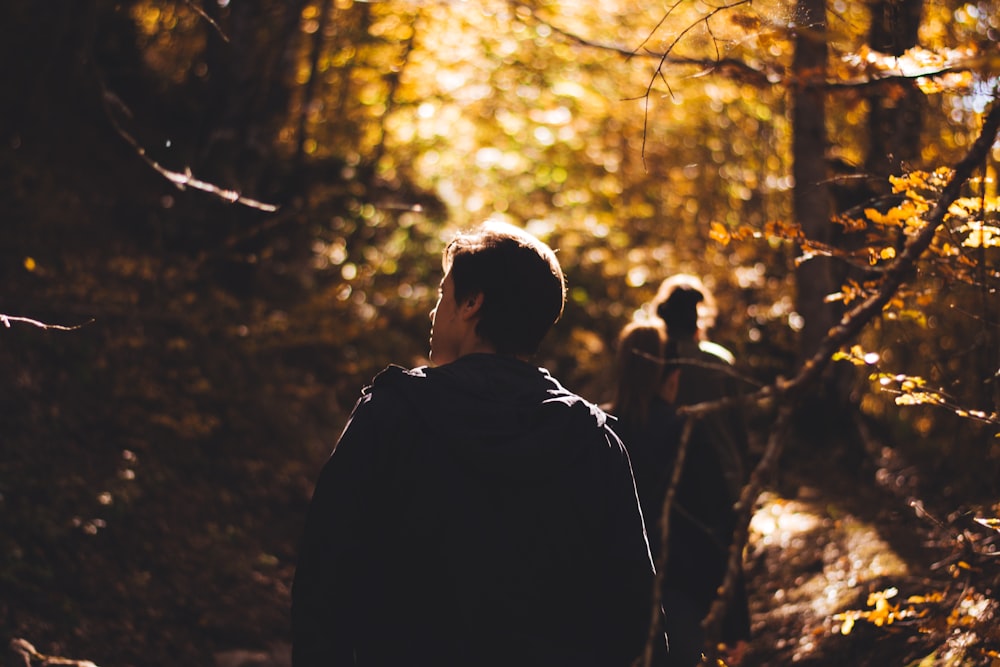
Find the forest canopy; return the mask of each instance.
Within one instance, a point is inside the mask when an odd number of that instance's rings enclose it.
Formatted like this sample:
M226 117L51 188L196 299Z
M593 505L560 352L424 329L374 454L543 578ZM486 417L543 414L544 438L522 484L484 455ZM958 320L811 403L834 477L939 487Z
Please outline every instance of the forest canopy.
M109 56L129 57L127 74L96 62L109 93L127 109L161 98L184 100L173 119L132 112L132 123L157 139L139 145L177 173L185 169L225 190L281 205L265 227L308 226L289 246L300 281L316 281L306 300L344 302L342 314L374 327L387 309L412 318L405 301L426 308L434 282L433 251L455 229L489 217L507 218L554 242L571 274L571 330L584 345L569 353L583 372L600 365L610 333L673 271L705 273L727 304L720 334L769 377L777 356L790 351L807 320L802 301L858 300L906 237L905 220L920 226L921 202L896 203L912 174L918 190L960 158L979 132L979 120L996 89L996 13L988 3L831 4L820 23L806 3L590 3L574 8L561 3L263 3L257 8L148 1L115 6L114 18L128 21L134 34ZM957 332L976 325L992 341L990 316L975 305L996 287L989 265L995 225L989 222L996 150L985 161L942 242L912 288L900 294L862 343L882 361L863 408L883 415L886 380L900 374L925 379L961 405L990 414L996 393L993 381L975 370L996 363L996 347L985 340L959 355L950 354ZM815 204L823 229L809 229L794 210L795 106L803 90L821 94L825 134L808 168L824 177ZM825 285L796 285L795 263L838 254ZM974 320L934 311L941 289L957 295ZM796 43L823 41L824 59L806 67L795 61ZM930 435L940 411L929 411L910 421L920 435ZM962 363L965 354L986 355L979 363Z

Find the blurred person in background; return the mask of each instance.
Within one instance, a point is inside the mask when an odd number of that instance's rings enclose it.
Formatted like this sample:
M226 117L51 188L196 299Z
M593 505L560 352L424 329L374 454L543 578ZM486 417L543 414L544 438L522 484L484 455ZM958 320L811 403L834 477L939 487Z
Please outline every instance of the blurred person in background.
M694 292L685 289L675 293L666 314L672 318L674 337L668 335L668 325L660 318L632 321L623 328L617 343L615 398L609 409L618 420L615 426L629 453L654 561L659 564L664 543L661 527L663 505L673 476L686 418L676 413L683 396L706 396L713 384L688 370L709 371L707 367L689 365L691 359L719 364L718 355L701 351L691 336L677 336L677 322L681 322L680 331L688 333L687 325L697 319L696 306L701 301ZM700 663L705 640L702 625L723 581L737 518L734 506L741 486L742 467L733 472L729 453L720 454L713 414L694 423L686 446L683 467L671 506L662 594L667 633L671 640L670 665L689 667ZM744 579L740 576L728 604L720 638L729 648L729 664L735 664L750 635L748 599Z
M651 305L666 327L669 356L676 357L680 369L675 404L679 407L738 397L743 389L733 370L735 358L732 352L709 338L719 313L713 294L697 276L682 273L667 278L661 285ZM688 454L712 461L710 467L715 468L724 480L717 493L694 490L689 505L694 518L715 546L711 551L705 543L702 570L711 575L699 595L699 604L709 604L725 575L729 550L738 518L735 507L747 478L749 448L747 428L741 404L734 404L701 418L692 433ZM750 634L749 606L745 577L740 571L723 621L721 637L726 644L737 647L734 656L738 656Z

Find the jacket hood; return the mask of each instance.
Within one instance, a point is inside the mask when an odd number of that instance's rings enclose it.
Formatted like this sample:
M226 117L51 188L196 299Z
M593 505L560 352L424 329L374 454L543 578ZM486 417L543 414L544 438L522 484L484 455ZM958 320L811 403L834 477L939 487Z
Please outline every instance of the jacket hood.
M373 384L375 391L389 390L411 409L407 411L415 432L428 434L468 465L505 476L529 477L544 476L585 450L581 439L593 440L606 424L607 415L596 406L567 390L546 371L511 357L489 354L471 354L439 367L421 367L409 370L391 366L377 376Z

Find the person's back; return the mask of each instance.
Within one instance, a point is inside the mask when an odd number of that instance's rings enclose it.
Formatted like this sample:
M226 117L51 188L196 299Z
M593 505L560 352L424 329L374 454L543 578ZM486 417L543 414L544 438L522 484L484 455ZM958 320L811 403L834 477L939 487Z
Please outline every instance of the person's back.
M700 619L706 614L725 575L737 517L735 506L746 478L747 432L740 406L730 406L700 419L694 424L687 447L684 470L675 498L675 520L670 534L671 550L666 575L675 602L665 604L669 618L672 607L693 607ZM710 293L696 277L680 274L664 281L654 302L656 312L665 324L669 351L665 356L675 358L680 370L674 404L679 407L737 397L740 390L731 371L734 362L733 355L720 345L705 340L706 320L714 320L715 306ZM733 645L750 637L749 609L744 577L739 573L722 628L722 640ZM687 658L688 664L696 664L696 658ZM706 314L698 310L707 303ZM680 629L673 634L690 633Z
M665 322L668 339L675 348L681 368L679 386L674 404L680 407L738 397L742 388L731 372L735 359L728 349L707 339L705 333L707 327L714 321L716 309L712 295L696 277L685 274L679 274L664 281L653 304L657 315ZM739 406L731 406L714 413L700 425L704 441L713 447L725 474L730 501L735 503L747 475L748 437L742 410Z
M610 408L617 419L615 427L629 453L652 552L656 557L661 547L660 525L664 501L674 475L686 419L678 415L675 405L682 390L678 348L675 342L667 343L664 328L653 322L636 321L628 324L619 336L616 375L616 397ZM667 586L684 586L709 601L718 583L720 560L724 569L725 547L718 548L720 543L727 542L734 526L732 505L727 492L723 468L708 440L709 434L701 423L695 422L688 437L683 466L673 500L668 549L669 556L666 578Z
M505 318L479 312L495 287L467 289L460 259L446 269L432 335L432 358L440 366L406 370L390 366L365 392L319 481L310 507L293 590L293 660L296 667L311 665L408 666L431 665L575 665L605 667L628 665L644 649L650 620L653 573L627 455L599 409L560 386L548 373L521 360L526 349L497 351L493 339L508 340L481 327L483 322L506 327ZM549 323L524 339L534 346L559 314L547 308Z
M685 444L683 463L671 503L667 540L664 545L661 527L663 505L673 479L688 418L679 416L674 405L684 383L676 341L667 342L663 323L635 321L628 324L619 336L616 369L616 394L610 410L618 419L615 427L629 452L647 531L657 564L665 562L662 593L671 648L669 666L692 667L700 662L704 636L701 625L724 577L736 517L730 498L724 467L712 445L704 420L693 423ZM735 643L749 636L749 612L741 578L722 633L722 640Z

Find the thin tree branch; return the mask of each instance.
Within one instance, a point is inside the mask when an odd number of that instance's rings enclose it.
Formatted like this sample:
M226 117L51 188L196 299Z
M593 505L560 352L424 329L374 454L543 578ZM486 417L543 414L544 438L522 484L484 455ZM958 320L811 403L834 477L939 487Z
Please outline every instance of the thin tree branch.
M845 343L855 337L883 309L914 270L917 261L931 244L950 207L960 196L962 188L989 152L1000 130L1000 103L994 103L984 120L981 132L972 147L955 167L938 200L926 216L926 223L919 233L909 239L903 250L885 270L884 279L877 292L843 316L839 324L830 331L811 359L806 362L797 377L778 388L783 395L796 390L809 383L821 373L833 354Z
M675 3L671 4L658 23L653 28L642 42L633 50L632 55L636 55L652 38L654 34L658 31L677 7L681 4L682 0L675 0Z
M659 519L659 551L655 564L655 576L652 599L649 632L641 663L642 667L650 667L654 658L656 645L662 641L663 630L661 620L663 616L662 601L666 565L669 555L668 542L670 526L670 516L674 498L681 476L689 443L697 418L688 418L684 424L667 491L664 498Z
M91 319L81 324L70 326L51 324L47 324L40 321L29 318L17 316L11 316L0 313L0 324L7 328L11 328L13 322L25 323L43 329L51 329L65 331L71 331L79 329L96 321Z
M190 0L184 0L184 3L196 13L210 25L224 42L229 43L230 39L221 28L215 20L206 13L202 6L196 4Z
M121 126L111 108L113 103L126 115L131 117L131 112L116 94L106 88L103 81L99 81L102 103L107 117L115 130L135 151L144 162L182 191L188 187L206 192L223 200L267 212L274 212L278 210L278 206L246 197L236 191L223 188L195 177L189 168L185 167L183 173L168 169L148 155L145 148L127 131Z
M937 202L927 215L925 226L908 241L902 252L887 268L879 290L845 315L820 343L812 358L804 362L797 375L790 380L782 380L740 400L759 404L771 399L783 399L764 454L741 493L737 508L740 518L730 551L728 568L721 590L703 623L707 637L716 636L742 563L742 551L747 539L754 504L764 479L775 467L782 448L783 435L794 409L794 397L819 377L831 361L833 354L862 330L886 305L913 271L917 261L931 244L951 205L959 197L962 188L988 154L1000 131L1000 102L994 102L986 117L980 135L967 153L954 167L950 178ZM684 413L703 417L734 402L731 398L685 407ZM707 646L709 659L713 658L714 646Z
M761 387L761 382L741 372L735 367L727 363L717 363L702 361L698 359L678 357L669 360L669 364L676 367L683 366L700 368L731 377L743 384L752 386ZM678 406L679 411L684 410L684 406ZM732 403L737 404L743 402L737 400Z
M712 60L674 56L670 52L674 44L664 52L655 51L644 47L677 6L681 4L681 0L676 0L668 9L657 25L652 29L647 37L636 48L627 48L620 45L592 40L572 32L559 26L542 16L532 7L516 2L510 3L516 8L521 7L527 10L532 19L567 40L587 48L613 53L622 56L627 60L638 57L656 60L658 64L657 71L667 64L692 66L705 70L697 75L714 70L731 70L748 75L759 81L762 85L768 81L768 73L740 60L732 58L719 58ZM706 21L718 12L743 4L749 4L752 0L740 0L734 4L715 8L712 13L689 26L685 31L689 31L701 22Z
M707 15L685 28L663 52L644 47L661 27L676 7L680 4L679 0L669 6L664 15L638 47L631 49L615 44L589 39L559 26L541 16L534 8L519 2L512 2L512 6L526 9L533 20L547 27L560 36L581 46L617 54L627 59L638 57L656 60L658 73L667 65L696 67L702 70L692 75L698 77L714 72L729 73L762 86L772 86L788 78L788 72L776 65L758 67L736 58L722 57L718 50L716 59L692 58L673 55L672 51L683 36L702 22L706 23L718 13L746 4L752 4L752 0L741 0L716 7ZM861 89L902 81L908 81L970 71L971 66L957 63L934 68L923 69L917 72L907 73L897 70L882 73L866 71L863 76L848 80L833 79L816 82L811 86L828 90ZM652 81L645 95L651 92Z
M954 166L951 176L934 206L925 216L926 224L917 234L909 238L904 248L884 270L883 278L878 290L843 316L840 322L828 332L811 358L805 361L796 376L788 380L780 379L775 383L742 398L737 402L751 403L774 398L784 398L801 390L813 382L825 369L834 353L858 334L875 317L879 314L915 269L916 263L931 244L950 207L959 197L961 189L988 154L1000 131L1000 102L994 102L984 120L981 133L964 157ZM706 415L734 402L730 398L685 407L685 413L693 415Z
M10 643L10 647L13 652L20 654L24 661L25 667L31 667L33 660L38 662L39 667L53 667L57 666L66 667L99 667L90 660L77 660L47 655L39 653L31 643L21 638L13 638Z
M787 429L794 411L794 403L790 401L781 406L770 433L764 454L752 472L749 481L743 488L735 509L738 515L736 527L730 549L726 573L720 588L721 592L713 602L701 626L705 629L706 645L705 660L703 664L715 665L716 641L735 584L742 569L742 554L749 535L749 526L757 499L766 480L780 458Z

